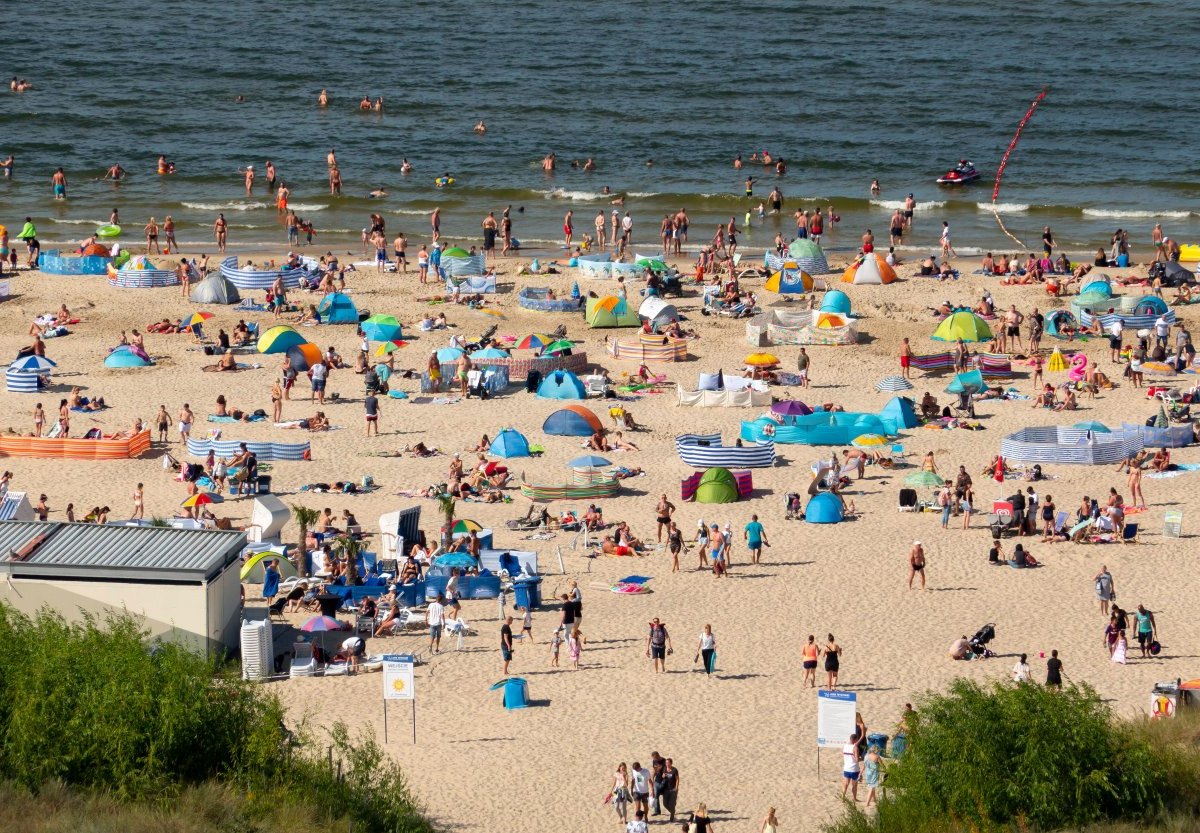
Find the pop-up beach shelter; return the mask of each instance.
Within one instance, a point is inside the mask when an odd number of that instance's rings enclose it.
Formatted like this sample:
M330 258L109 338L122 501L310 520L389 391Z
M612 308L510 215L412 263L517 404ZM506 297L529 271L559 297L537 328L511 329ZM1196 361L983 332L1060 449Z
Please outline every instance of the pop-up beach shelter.
M530 456L529 444L526 438L516 430L509 428L504 428L492 441L488 450L491 454L505 458L522 457Z
M347 295L340 293L330 293L323 298L318 307L318 313L323 323L330 324L356 324L360 321L358 311L352 300Z
M568 405L552 414L544 421L543 430L546 434L564 436L590 436L603 427L601 421L593 412L582 406L576 405Z

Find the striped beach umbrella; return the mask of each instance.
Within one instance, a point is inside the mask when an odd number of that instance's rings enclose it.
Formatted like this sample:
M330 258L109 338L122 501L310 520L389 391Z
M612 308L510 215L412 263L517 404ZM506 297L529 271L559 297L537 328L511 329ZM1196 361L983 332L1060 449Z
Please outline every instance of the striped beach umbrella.
M907 475L904 481L907 486L928 487L941 486L944 482L944 478L932 472L923 470Z
M880 447L889 444L888 438L878 434L869 433L858 436L852 442L853 445L860 448L875 447Z
M898 392L913 389L914 385L908 380L901 376L893 375L884 378L875 384L875 390L882 392Z

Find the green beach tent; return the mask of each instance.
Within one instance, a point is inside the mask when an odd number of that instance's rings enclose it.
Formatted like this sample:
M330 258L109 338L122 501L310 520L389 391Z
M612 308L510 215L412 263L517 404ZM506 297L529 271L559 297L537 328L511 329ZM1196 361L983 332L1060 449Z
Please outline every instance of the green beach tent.
M735 477L727 468L715 467L707 470L702 476L696 489L695 502L709 504L730 503L738 501L738 491Z

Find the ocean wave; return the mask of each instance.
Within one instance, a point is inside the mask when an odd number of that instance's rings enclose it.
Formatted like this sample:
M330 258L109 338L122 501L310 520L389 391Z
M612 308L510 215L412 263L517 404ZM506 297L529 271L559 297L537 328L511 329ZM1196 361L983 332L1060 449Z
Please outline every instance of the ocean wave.
M996 203L994 207L991 203L979 202L975 206L982 211L990 211L994 210L1000 213L1019 213L1028 211L1031 205L1018 203Z
M648 198L658 196L660 192L643 192L632 191L626 192L626 196L634 198Z
M432 210L414 209L395 209L390 211L387 213L398 215L421 216L427 216L431 214Z
M215 211L240 211L253 210L271 207L267 202L253 202L251 203L230 201L225 203L195 203L185 201L181 203L185 207L198 210Z
M1159 218L1180 219L1192 216L1192 212L1181 210L1156 211L1138 210L1123 210L1086 208L1081 212L1085 216L1108 218Z
M288 208L297 211L313 212L325 210L329 207L328 205L318 204L288 203Z
M79 219L57 218L51 218L47 221L53 224L80 225L89 225L98 226L106 224L106 221L99 220Z
M560 188L546 190L538 190L534 191L547 199L563 199L571 201L596 201L604 199L609 196L596 192L577 191Z
M902 200L882 200L870 199L870 204L889 210L903 210L906 203ZM914 210L918 211L946 206L946 201L916 201Z

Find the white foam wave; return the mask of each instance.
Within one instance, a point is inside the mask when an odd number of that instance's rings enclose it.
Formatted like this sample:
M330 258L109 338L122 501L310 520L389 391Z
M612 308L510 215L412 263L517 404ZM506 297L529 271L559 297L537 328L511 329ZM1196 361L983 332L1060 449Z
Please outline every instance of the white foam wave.
M47 221L53 224L80 225L100 226L106 224L107 221L83 219L74 219L63 218L59 219L50 219Z
M643 192L631 191L626 193L626 196L636 198L646 198L658 196L659 192Z
M906 203L902 200L879 200L871 199L870 204L875 205L888 210L903 210ZM946 201L916 201L914 210L918 211L945 206Z
M995 211L1001 213L1019 213L1028 211L1031 205L1016 203L997 203L994 207ZM982 202L977 202L976 207L982 211L992 211L994 206L990 203Z
M232 201L224 203L195 203L186 201L181 204L186 207L198 210L215 211L240 211L253 210L271 207L267 202L253 202L249 203Z
M563 199L571 201L595 201L604 199L608 196L596 192L576 191L559 188L548 190L538 190L534 193L539 193L547 199Z
M1181 219L1191 216L1192 212L1182 210L1168 211L1126 210L1104 209L1085 208L1081 213L1085 216L1108 218L1158 218Z
M319 204L289 203L288 207L296 211L314 212L328 209L329 205Z
M431 214L432 210L410 209L395 209L387 213L398 215L423 216L427 216Z

